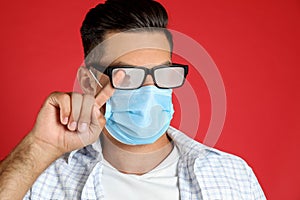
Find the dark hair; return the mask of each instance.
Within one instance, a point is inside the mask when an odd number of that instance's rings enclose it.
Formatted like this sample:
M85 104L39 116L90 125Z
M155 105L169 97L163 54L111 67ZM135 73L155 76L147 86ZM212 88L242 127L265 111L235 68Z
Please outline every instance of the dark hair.
M168 16L166 11L163 6L159 3L155 1L151 0L108 0L103 4L99 4L88 12L83 22L80 30L84 51L85 57L99 44L103 41L106 33L113 32L118 32L132 30L130 29L148 28L166 28L168 23ZM164 29L164 33L165 33L170 45L171 51L173 46L172 41L172 37L169 31Z

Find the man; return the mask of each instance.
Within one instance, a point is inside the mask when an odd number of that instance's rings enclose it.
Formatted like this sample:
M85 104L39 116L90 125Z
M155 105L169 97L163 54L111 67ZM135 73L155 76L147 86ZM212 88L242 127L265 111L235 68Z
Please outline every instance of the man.
M78 72L78 79L83 93L52 93L42 106L33 129L7 158L1 162L0 191L0 199L149 199L266 199L253 172L242 159L199 144L169 125L173 114L172 97L172 88L181 87L188 72L187 65L171 63L172 39L171 35L166 29L168 18L165 9L157 2L150 0L109 0L89 11L81 27L81 32L85 55L85 67L81 67Z

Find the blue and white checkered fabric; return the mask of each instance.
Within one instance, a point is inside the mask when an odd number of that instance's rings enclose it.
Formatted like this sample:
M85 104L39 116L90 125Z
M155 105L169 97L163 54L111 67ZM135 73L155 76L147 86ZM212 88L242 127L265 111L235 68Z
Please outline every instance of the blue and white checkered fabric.
M170 126L168 133L175 143L179 150L180 156L178 164L178 177L180 196L180 200L242 200L255 200L266 199L262 190L251 168L240 158L203 145L191 139L184 134ZM90 199L105 199L101 182L102 170L102 158L100 141L97 142L84 148L63 156L50 165L40 176L31 188L23 199Z

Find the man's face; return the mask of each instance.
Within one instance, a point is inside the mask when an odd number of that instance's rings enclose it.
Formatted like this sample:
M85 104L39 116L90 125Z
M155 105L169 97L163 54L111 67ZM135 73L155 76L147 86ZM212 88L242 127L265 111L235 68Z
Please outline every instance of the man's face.
M125 76L122 82L122 84L127 81L130 83L136 82L137 74L129 73L125 73L125 67L131 67L135 68L130 72L136 71L137 67L152 68L156 66L166 65L171 63L171 58L170 47L167 38L163 33L155 32L140 32L130 33L125 33L107 34L106 39L102 44L103 53L100 62L99 60L100 66L107 67L118 67L117 74L119 69ZM140 112L138 121L135 121L134 126L126 127L130 130L134 130L137 128L136 123L145 124L145 119L149 120L150 111L144 118ZM98 72L98 78L100 85L104 86L109 83L109 77L105 74ZM154 85L154 81L149 73L142 84L142 86L150 85ZM132 124L130 116L122 112L122 116L117 119L128 119L128 124ZM110 134L105 127L102 132L114 141ZM118 126L110 127L111 131L119 130ZM161 116L165 116L164 113L156 113ZM99 85L97 93L102 89ZM163 120L159 121L168 123L168 120ZM116 111L113 116L117 116L119 115ZM126 140L120 143L128 144ZM119 132L114 132L115 136L119 134ZM113 76L114 72L111 73L111 80ZM154 108L158 111L158 105ZM145 74L140 74L143 78ZM154 126L150 126L152 131ZM159 131L163 128L159 126ZM131 91L127 94L132 95ZM123 100L126 96L122 96ZM128 108L133 107L128 105ZM158 123L153 123L157 126ZM128 101L130 105L132 102ZM168 114L172 112L165 112ZM116 120L114 124L117 124ZM157 132L156 130L153 134ZM124 102L127 102L125 99Z

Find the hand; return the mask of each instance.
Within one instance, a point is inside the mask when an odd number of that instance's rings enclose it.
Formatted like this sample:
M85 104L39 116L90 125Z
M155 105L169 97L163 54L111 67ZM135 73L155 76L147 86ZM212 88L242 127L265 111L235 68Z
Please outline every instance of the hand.
M105 124L105 119L103 115L100 111L100 109L113 94L114 90L110 84L107 84L98 94L96 97L87 94L54 92L46 100L39 113L34 127L31 134L36 142L49 153L58 155L57 157L67 152L84 147L96 141L98 138ZM115 81L121 81L124 77L125 73L119 71Z

